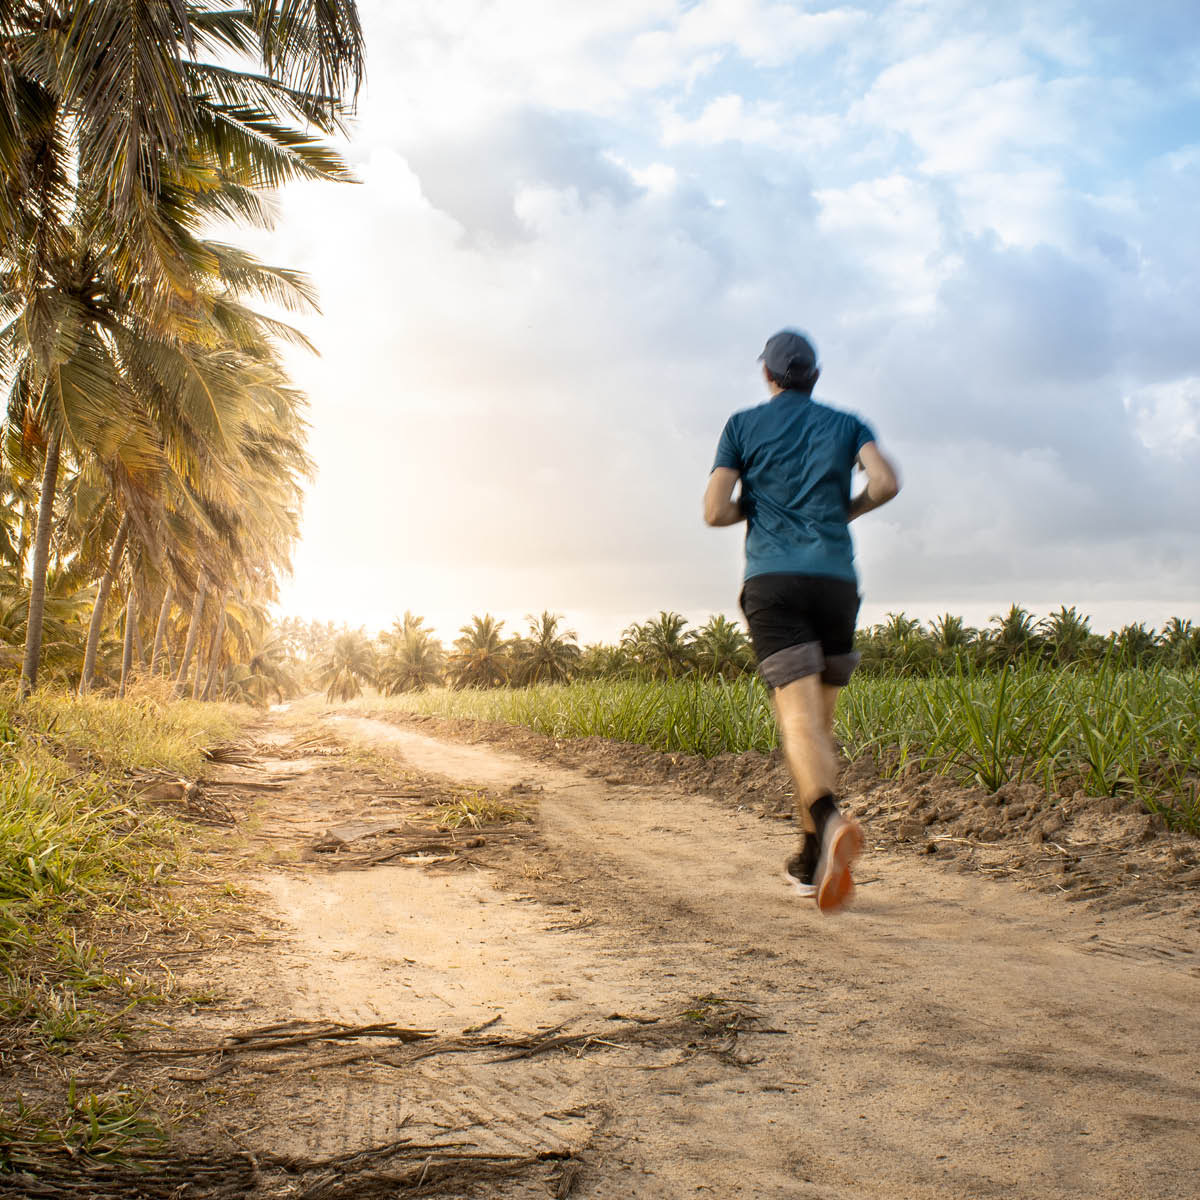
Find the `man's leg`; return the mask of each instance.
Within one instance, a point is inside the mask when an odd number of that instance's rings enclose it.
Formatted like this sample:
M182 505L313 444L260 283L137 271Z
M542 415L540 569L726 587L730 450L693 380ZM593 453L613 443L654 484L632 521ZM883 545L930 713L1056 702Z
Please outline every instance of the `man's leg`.
M809 809L815 800L834 792L837 772L835 751L831 733L832 712L838 689L823 684L819 674L811 674L773 690L773 697L784 755L794 782L797 815L806 834L817 832Z
M763 679L770 688L783 751L794 783L797 814L804 833L798 853L788 860L784 873L800 895L814 895L822 912L836 912L854 889L849 869L862 844L861 829L839 813L835 798L837 764L832 725L838 691L848 680L857 657L852 651L854 622L858 606L857 590L851 582L803 576L765 575L747 579L741 599Z
M785 756L794 782L798 816L805 832L801 853L788 866L789 875L798 872L812 881L819 909L826 913L836 912L849 900L854 888L849 868L862 849L862 835L858 823L840 814L834 796L837 772L836 748L832 732L833 718L839 686L824 683L820 675L808 675L774 689L775 709Z
M832 744L836 760L836 744L833 737L834 723L837 700L840 690L840 686L830 685L823 682L821 688L826 730Z

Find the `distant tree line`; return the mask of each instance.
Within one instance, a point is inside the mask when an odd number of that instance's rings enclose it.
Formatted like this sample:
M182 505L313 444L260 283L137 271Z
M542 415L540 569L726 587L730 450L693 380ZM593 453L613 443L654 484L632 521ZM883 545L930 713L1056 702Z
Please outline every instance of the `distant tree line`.
M507 636L503 622L488 614L473 616L448 649L418 615L407 612L374 639L363 630L291 619L280 622L275 635L294 661L294 676L325 691L330 699L352 699L368 684L388 694L445 685L455 688L481 688L569 682L574 679L611 677L674 678L694 672L733 678L753 669L755 661L744 629L724 616L716 615L699 628L690 628L682 614L663 611L657 617L630 626L617 644L580 644L576 632L564 628L562 616L547 611L526 617L526 632Z
M353 699L368 685L390 694L436 687L490 688L604 678L670 679L693 675L732 679L755 670L755 659L744 627L719 614L695 628L679 613L667 611L628 627L617 642L580 645L576 633L563 627L563 617L548 611L528 616L526 632L506 636L503 622L488 614L473 616L448 649L419 616L407 612L376 638L348 627L289 619L277 626L275 643L291 663L296 685L322 689L331 700ZM959 668L998 669L1018 661L1055 666L1112 664L1129 668L1160 666L1184 670L1200 666L1200 631L1190 619L1172 618L1160 632L1138 623L1106 635L1092 632L1089 618L1066 606L1041 620L1017 604L980 630L966 625L961 618L946 613L927 626L899 612L857 635L863 670L873 674L925 675Z
M935 673L967 664L980 669L997 669L1016 662L1032 662L1052 666L1094 666L1103 663L1131 669L1159 666L1184 670L1200 666L1200 631L1189 618L1172 617L1160 631L1138 622L1106 634L1094 633L1088 616L1066 605L1042 619L1015 603L1004 614L992 616L988 626L982 629L967 626L962 618L946 613L926 626L903 613L889 613L885 621L859 633L855 645L862 655L862 669L879 674L919 675Z

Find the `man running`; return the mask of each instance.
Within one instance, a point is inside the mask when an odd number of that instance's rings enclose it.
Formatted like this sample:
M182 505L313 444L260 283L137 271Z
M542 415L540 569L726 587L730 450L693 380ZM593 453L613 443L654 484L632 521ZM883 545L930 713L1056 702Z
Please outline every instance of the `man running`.
M899 490L895 469L877 446L873 431L857 417L819 403L810 396L820 374L814 347L804 335L789 328L770 337L760 358L771 400L733 415L724 426L704 500L704 520L713 527L747 521L745 582L740 599L762 675L770 690L803 831L801 849L785 865L785 878L799 895L814 896L822 913L838 912L854 892L850 867L863 848L859 823L840 814L835 797L837 765L832 723L838 691L848 682L860 656L852 650L859 600L848 522L894 499ZM867 486L852 499L850 478L856 464L866 472ZM740 479L740 497L732 496Z

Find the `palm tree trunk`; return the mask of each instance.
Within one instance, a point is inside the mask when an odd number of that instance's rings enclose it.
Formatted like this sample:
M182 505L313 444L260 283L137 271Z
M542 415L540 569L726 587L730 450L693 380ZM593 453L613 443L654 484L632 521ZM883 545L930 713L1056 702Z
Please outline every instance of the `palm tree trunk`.
M19 692L23 696L28 694L36 684L40 658L45 606L45 590L54 499L59 465L60 447L58 436L54 435L48 444L38 510L33 559L31 567L31 583L24 657Z
M192 656L199 633L200 620L203 612L207 582L205 574L201 572L197 582L186 639L179 670L176 679L176 691L179 696L184 695Z
M94 678L96 659L105 610L112 585L119 567L128 534L129 520L127 513L122 518L112 546L106 570L101 580L95 602L86 645L84 662L78 692L81 697L88 693Z
M28 500L23 500L21 507L21 519L17 552L16 574L18 582L24 578L26 557L28 550L30 527L30 508Z
M174 585L168 585L165 592L156 628L151 657L150 670L152 674L156 673L161 652L163 648L169 615L174 599Z
M133 628L133 650L139 667L145 665L145 654L140 622L140 617L134 621Z
M134 651L134 639L137 626L137 609L136 592L131 585L126 607L123 654L120 682L118 696L124 698L131 670Z
M206 684L201 698L206 701L210 699L216 678L223 648L223 637L226 625L225 597L222 592L218 600L218 614L215 633L209 660Z
M191 685L191 700L199 700L205 672L204 671L205 659L203 639L199 638L197 644L196 657L196 673Z

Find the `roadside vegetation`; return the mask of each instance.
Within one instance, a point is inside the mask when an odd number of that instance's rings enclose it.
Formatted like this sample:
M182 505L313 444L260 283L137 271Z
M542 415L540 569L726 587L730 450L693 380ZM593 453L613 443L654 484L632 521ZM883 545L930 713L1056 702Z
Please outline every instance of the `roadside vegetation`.
M238 717L228 706L127 696L123 701L39 693L20 701L12 688L0 698L0 1070L7 1076L0 1130L7 1148L0 1157L0 1167L12 1166L44 1151L68 1148L99 1155L143 1142L155 1127L142 1098L78 1083L70 1057L73 1048L121 1036L124 1015L137 1006L161 1002L161 984L123 966L117 949L131 923L171 911L164 886L181 860L180 825L160 807L141 799L133 772L162 772L194 778L201 772L204 747L233 735ZM42 1072L37 1095L30 1097L14 1064L57 1059L57 1068Z

